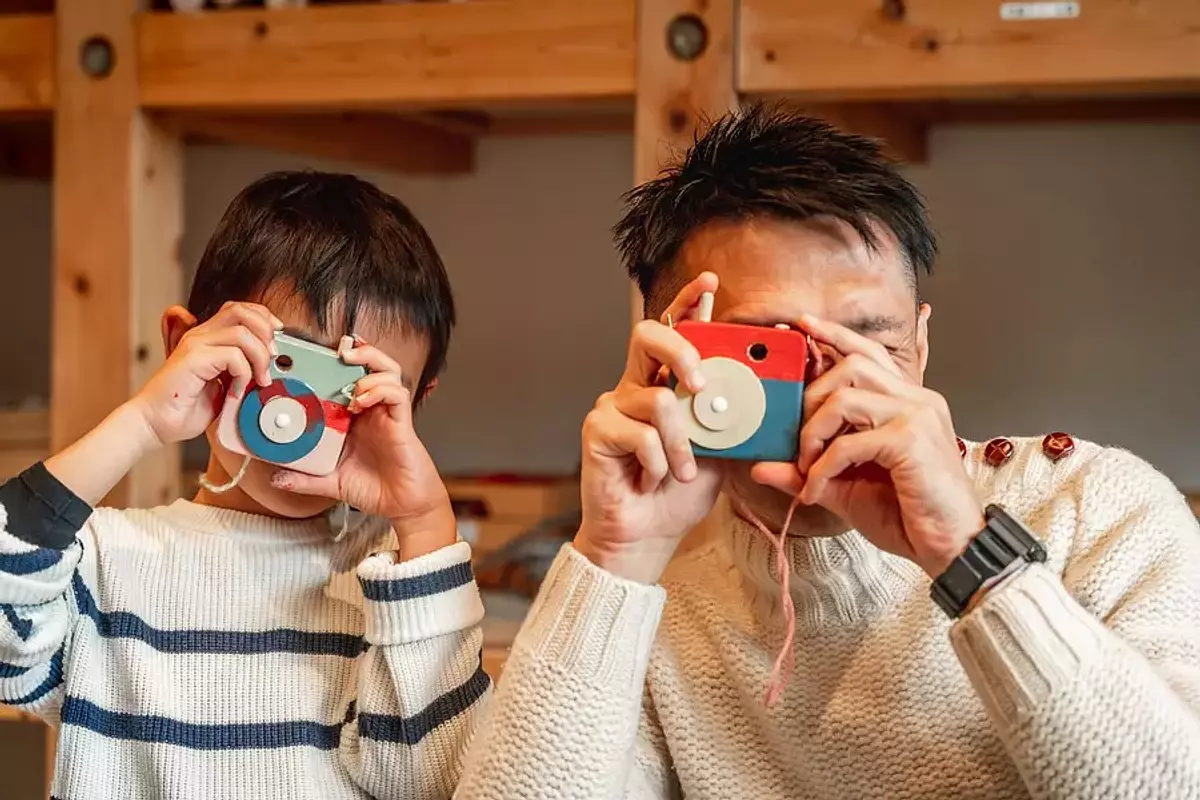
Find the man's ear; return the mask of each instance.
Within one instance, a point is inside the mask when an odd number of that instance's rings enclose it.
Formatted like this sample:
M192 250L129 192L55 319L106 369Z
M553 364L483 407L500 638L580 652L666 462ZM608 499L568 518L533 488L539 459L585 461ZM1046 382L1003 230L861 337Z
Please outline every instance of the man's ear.
M183 336L197 324L197 318L181 305L173 305L165 310L161 318L161 330L165 355L169 358L177 347Z
M916 331L916 350L920 375L923 384L924 373L928 364L929 356L928 324L932 311L931 306L927 303L922 303L919 308Z

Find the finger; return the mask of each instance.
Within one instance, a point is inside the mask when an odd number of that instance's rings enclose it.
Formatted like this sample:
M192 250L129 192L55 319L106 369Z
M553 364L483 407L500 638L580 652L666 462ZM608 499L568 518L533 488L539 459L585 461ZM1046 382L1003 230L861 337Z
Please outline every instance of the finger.
M873 429L840 436L830 444L808 472L799 496L802 502L809 505L820 504L830 483L848 469L877 461L887 449L890 432L886 429Z
M273 352L275 332L283 328L283 323L263 305L243 302L227 302L204 327L210 327L214 329L239 325L246 327Z
M402 374L402 369L396 361L375 346L363 343L356 343L352 337L343 337L338 351L343 361L347 364L363 366L370 372L375 373L390 372L398 375Z
M873 429L882 427L900 415L907 406L906 402L891 396L853 387L842 387L835 391L813 416L806 420L800 432L800 456L798 467L800 474L808 475L811 467L833 440L848 429Z
M671 474L680 482L688 482L694 479L698 472L693 451L687 432L685 416L675 393L669 389L660 386L623 393L619 392L614 394L614 405L619 412L637 421L651 424L658 432Z
M895 375L901 375L900 370L884 346L840 324L805 314L799 319L799 327L817 340L831 346L845 357L857 353L867 357Z
M804 479L794 462L759 462L752 465L749 473L752 480L759 484L773 488L791 496L797 495L803 487Z
M660 317L661 324L670 324L693 316L698 306L701 296L707 292L716 292L719 284L718 276L714 272L704 271L690 282L680 291Z
M253 368L240 348L230 345L224 346L208 346L195 348L188 355L188 364L193 373L207 383L214 381L226 374L230 375L229 396L236 398L242 397L246 389L252 381L254 376Z
M644 387L654 385L661 368L665 366L681 380L690 391L697 392L703 388L704 380L700 370L701 358L694 345L673 329L651 320L644 320L638 323L631 338L625 373L620 383L634 387Z
M602 458L636 458L640 468L638 480L639 489L646 493L656 490L669 474L669 462L663 449L661 440L655 428L627 417L610 404L602 404L590 413L585 423L583 435L585 451L589 450Z
M830 369L806 385L803 400L804 419L810 419L833 393L843 388L854 387L892 396L908 397L916 387L882 367L874 361L861 354L855 353L843 359Z
M411 420L412 397L407 388L400 383L398 377L391 373L377 373L362 379L356 387L356 392L349 406L351 413L360 413L370 408L380 405L386 406L389 416L400 423ZM363 384L371 378L379 378L363 387Z
M271 485L278 489L298 494L321 497L332 499L339 499L340 492L336 472L321 476L314 476L290 470L278 470L270 478Z
M193 340L197 346L234 346L241 350L253 368L254 379L262 386L269 386L272 381L270 370L272 358L267 346L258 336L245 326L237 325L210 331L200 335Z

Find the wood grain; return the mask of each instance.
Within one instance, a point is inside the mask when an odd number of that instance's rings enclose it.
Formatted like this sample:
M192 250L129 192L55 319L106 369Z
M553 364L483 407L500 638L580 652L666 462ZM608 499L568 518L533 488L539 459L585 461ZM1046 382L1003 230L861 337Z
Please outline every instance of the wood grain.
M141 103L151 108L278 109L297 110L502 102L628 97L634 92L634 0L490 0L486 2L353 5L265 11L249 9L202 15L146 13L137 18Z
M0 15L0 112L45 112L52 108L54 101L55 64L55 19L49 14Z
M1159 91L1186 92L1200 90L1200 3L1190 0L1085 0L1080 17L1062 20L1003 21L999 15L999 3L958 0L904 0L901 19L889 18L880 0L815 0L803 4L788 0L741 0L739 89L750 94L786 94L810 99L922 98L956 96L1019 95L1056 92Z

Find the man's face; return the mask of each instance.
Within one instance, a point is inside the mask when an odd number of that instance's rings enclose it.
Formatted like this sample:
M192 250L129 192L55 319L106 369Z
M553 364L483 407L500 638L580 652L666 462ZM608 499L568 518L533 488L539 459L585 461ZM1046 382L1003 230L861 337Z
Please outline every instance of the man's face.
M292 493L272 486L269 479L280 467L254 459L241 480L223 499L242 509L289 518L305 518L323 513L336 504L331 500ZM362 314L359 319L355 333L396 361L401 366L403 383L415 397L418 382L429 356L428 343L424 337L405 336L402 332L388 330L377 324L372 314ZM336 350L341 335L320 332L299 298L266 299L262 302L284 323L286 332ZM216 436L217 422L213 422L207 433L213 459L225 475L214 474L210 464L209 480L219 484L238 472L245 457L222 447Z
M918 307L902 255L890 233L878 228L879 248L873 252L848 225L836 221L788 222L763 218L745 221L711 223L693 234L680 250L679 264L689 279L706 270L715 272L721 281L715 296L713 320L767 326L783 323L793 325L805 313L846 326L884 345L906 378L920 385L927 361L927 325L929 306ZM730 461L726 463L728 488L773 527L781 525L791 498L750 480L750 462ZM809 536L840 533L846 527L822 509L799 507L791 531Z

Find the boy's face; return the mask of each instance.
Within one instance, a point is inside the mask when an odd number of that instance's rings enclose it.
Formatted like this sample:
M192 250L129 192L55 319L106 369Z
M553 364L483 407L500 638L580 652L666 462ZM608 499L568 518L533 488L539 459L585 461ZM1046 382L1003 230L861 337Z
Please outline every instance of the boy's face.
M218 505L239 510L289 518L303 518L319 515L334 506L336 501L324 498L300 495L273 487L269 479L281 467L254 459L237 486L222 494L207 499L219 498ZM404 336L403 331L389 330L378 323L372 314L360 314L354 333L367 342L377 347L400 365L404 384L415 397L419 380L428 359L429 347L425 337ZM343 332L321 333L301 299L291 297L278 300L265 299L261 302L283 322L286 332L336 350ZM245 456L225 449L216 437L217 424L215 420L208 428L206 435L211 451L208 475L209 482L218 485L224 483L241 468ZM189 326L186 320L168 321L168 327L173 325L183 328L170 339L176 343ZM350 436L355 434L352 426Z

